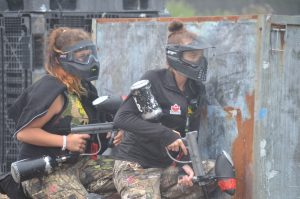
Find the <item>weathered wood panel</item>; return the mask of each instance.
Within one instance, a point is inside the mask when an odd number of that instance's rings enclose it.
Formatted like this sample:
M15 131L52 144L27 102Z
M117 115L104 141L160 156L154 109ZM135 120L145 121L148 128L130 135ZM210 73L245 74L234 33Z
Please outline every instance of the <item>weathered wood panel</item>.
M300 171L299 167L300 157L299 133L300 125L299 121L300 115L300 87L299 83L300 73L300 16L267 16L261 20L263 31L261 52L258 52L260 59L257 68L256 106L254 148L255 165L254 170L255 179L254 190L254 198L273 198L277 199L286 198L300 198Z

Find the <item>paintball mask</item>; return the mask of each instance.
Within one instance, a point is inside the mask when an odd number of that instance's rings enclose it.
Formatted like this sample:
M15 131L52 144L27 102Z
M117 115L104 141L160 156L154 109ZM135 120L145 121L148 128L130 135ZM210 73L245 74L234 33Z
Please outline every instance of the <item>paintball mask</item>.
M72 46L65 47L61 50L64 52L60 54L58 58L59 61L64 70L77 77L88 81L97 80L98 78L100 65L97 57L97 53L96 48L92 41L84 40L85 41L81 41L76 44Z
M196 81L205 81L206 79L207 70L208 62L207 60L208 56L208 52L211 47L210 45L203 41L197 40L196 40L190 44L186 45L172 44L168 44L166 48L166 54L167 60L170 66L176 70L180 72L188 78L192 79Z

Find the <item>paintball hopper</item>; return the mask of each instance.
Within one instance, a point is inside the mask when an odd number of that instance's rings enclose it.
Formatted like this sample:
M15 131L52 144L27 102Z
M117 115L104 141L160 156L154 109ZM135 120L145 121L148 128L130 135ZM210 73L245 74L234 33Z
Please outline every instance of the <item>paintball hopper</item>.
M126 96L101 96L99 97L93 101L93 105L96 107L99 112L103 112L114 115L118 110L123 102L126 98ZM115 151L111 149L114 147L113 141L116 134L115 130L114 132L113 130L110 138L108 142L108 148L101 154L104 156L113 156L114 152Z
M222 191L230 195L234 195L235 194L236 186L235 169L231 158L229 154L223 150L221 154L217 157L215 167L215 173L217 177L218 181L218 185L221 190Z
M124 100L123 97L119 96L101 96L99 97L93 101L93 105L98 109L96 110L104 112L111 114L115 114L121 105Z
M132 85L130 89L131 89L131 93L139 111L142 113L142 118L145 120L151 121L155 121L161 117L162 111L159 105L151 91L151 84L149 80L140 80Z

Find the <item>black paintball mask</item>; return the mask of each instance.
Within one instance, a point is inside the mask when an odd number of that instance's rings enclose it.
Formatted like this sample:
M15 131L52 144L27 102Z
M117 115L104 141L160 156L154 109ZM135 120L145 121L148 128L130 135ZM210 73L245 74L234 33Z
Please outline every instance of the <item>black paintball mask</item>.
M208 61L207 60L209 48L211 48L209 45L203 42L199 41L195 41L190 44L186 45L172 44L168 44L166 48L166 54L167 60L170 66L187 77L187 78L192 79L196 81L204 81L206 80L207 72Z
M93 80L97 80L99 75L100 64L97 55L96 47L93 43L93 42L88 40L84 40L75 44L75 45L64 47L58 58L58 60L60 63L63 69L73 75L83 80L91 81Z

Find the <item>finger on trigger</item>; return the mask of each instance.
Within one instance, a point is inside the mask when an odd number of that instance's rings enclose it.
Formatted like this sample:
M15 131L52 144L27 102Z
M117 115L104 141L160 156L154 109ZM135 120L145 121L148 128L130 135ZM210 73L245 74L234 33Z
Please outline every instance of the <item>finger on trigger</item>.
M87 139L91 138L90 137L90 135L88 134L82 134L82 138Z

